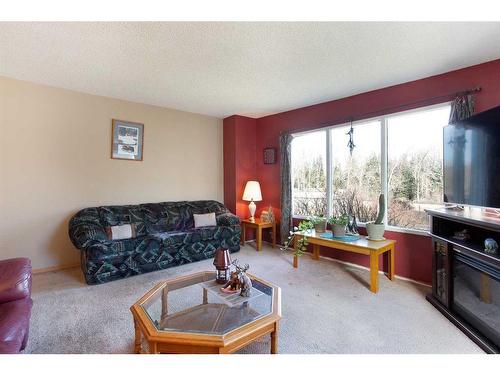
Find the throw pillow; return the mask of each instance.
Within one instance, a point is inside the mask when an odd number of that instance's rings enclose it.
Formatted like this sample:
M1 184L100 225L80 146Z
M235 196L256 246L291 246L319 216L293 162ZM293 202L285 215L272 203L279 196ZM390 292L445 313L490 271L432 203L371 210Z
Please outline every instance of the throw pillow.
M216 226L216 220L215 213L209 213L205 214L193 214L195 228L201 227L212 226Z
M122 225L114 226L109 226L105 228L107 234L109 239L112 240L119 240L135 238L136 236L136 228L135 224L126 224Z

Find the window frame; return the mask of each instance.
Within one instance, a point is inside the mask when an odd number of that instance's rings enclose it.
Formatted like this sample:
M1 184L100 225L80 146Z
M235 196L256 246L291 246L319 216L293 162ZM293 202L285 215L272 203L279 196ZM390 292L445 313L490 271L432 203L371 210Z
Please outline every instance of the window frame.
M390 113L383 115L355 121L352 122L353 126L379 121L380 125L381 148L380 153L381 167L380 171L381 179L381 191L384 195L385 204L384 221L386 224L386 230L393 232L406 233L425 236L429 236L429 230L424 230L394 226L387 224L388 205L388 196L389 190L387 178L388 166L388 123L390 118L446 107L451 105L452 101L448 101L422 107L415 108L403 111ZM331 170L332 162L332 153L331 130L339 127L350 126L351 122L346 122L317 129L314 129L301 132L293 133L292 137L299 137L306 134L316 132L326 132L326 181L327 217L331 215L333 192L332 187L333 183ZM292 218L297 219L307 219L309 216L297 215L293 213L294 202L292 193ZM359 222L357 226L365 228L366 224ZM291 168L292 178L293 185L293 168Z

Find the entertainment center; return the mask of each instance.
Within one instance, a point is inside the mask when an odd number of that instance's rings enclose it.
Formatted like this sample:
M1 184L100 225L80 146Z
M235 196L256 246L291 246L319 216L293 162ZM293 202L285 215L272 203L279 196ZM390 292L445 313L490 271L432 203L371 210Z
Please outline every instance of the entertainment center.
M488 353L500 353L500 255L484 251L484 239L491 238L498 242L500 238L500 220L497 213L493 210L467 208L461 209L448 209L426 210L430 217L430 232L433 244L433 281L432 294L428 295L427 299L452 322Z
M500 253L498 246L500 239L500 106L491 109L450 124L443 128L443 174L444 202L449 203L447 208L425 210L430 215L430 231L433 247L433 271L432 293L426 298L451 321L488 353L500 353Z

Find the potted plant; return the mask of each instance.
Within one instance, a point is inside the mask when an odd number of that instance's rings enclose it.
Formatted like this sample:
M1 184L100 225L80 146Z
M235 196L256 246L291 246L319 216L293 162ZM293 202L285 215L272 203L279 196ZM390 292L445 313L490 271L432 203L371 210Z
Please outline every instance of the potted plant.
M295 227L290 232L286 242L284 244L280 249L284 251L285 250L289 249L293 242L296 234L300 234L301 232L308 231L314 228L313 222L306 220L308 221L302 221ZM301 256L307 249L308 244L307 237L301 236L297 241L297 246L294 247L294 267L297 268L297 257Z
M385 209L385 204L384 195L380 193L379 200L379 211L376 219L374 222L370 222L366 224L366 228L369 240L383 240L384 238L385 225L383 221Z
M346 232L346 226L348 222L348 216L345 214L343 214L339 216L333 216L329 218L328 222L331 224L334 238L335 237L341 237L345 236Z
M319 216L312 216L309 220L314 226L315 232L318 233L324 233L326 230L327 219L325 217Z

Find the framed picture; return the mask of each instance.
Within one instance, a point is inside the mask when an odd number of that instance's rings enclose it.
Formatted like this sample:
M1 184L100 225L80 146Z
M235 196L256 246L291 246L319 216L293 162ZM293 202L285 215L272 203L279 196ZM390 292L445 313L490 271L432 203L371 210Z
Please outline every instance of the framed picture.
M276 162L276 148L264 148L263 157L264 155L264 164L275 164Z
M112 134L111 157L114 159L120 159L142 161L143 159L143 148L144 124L114 119L112 121Z

